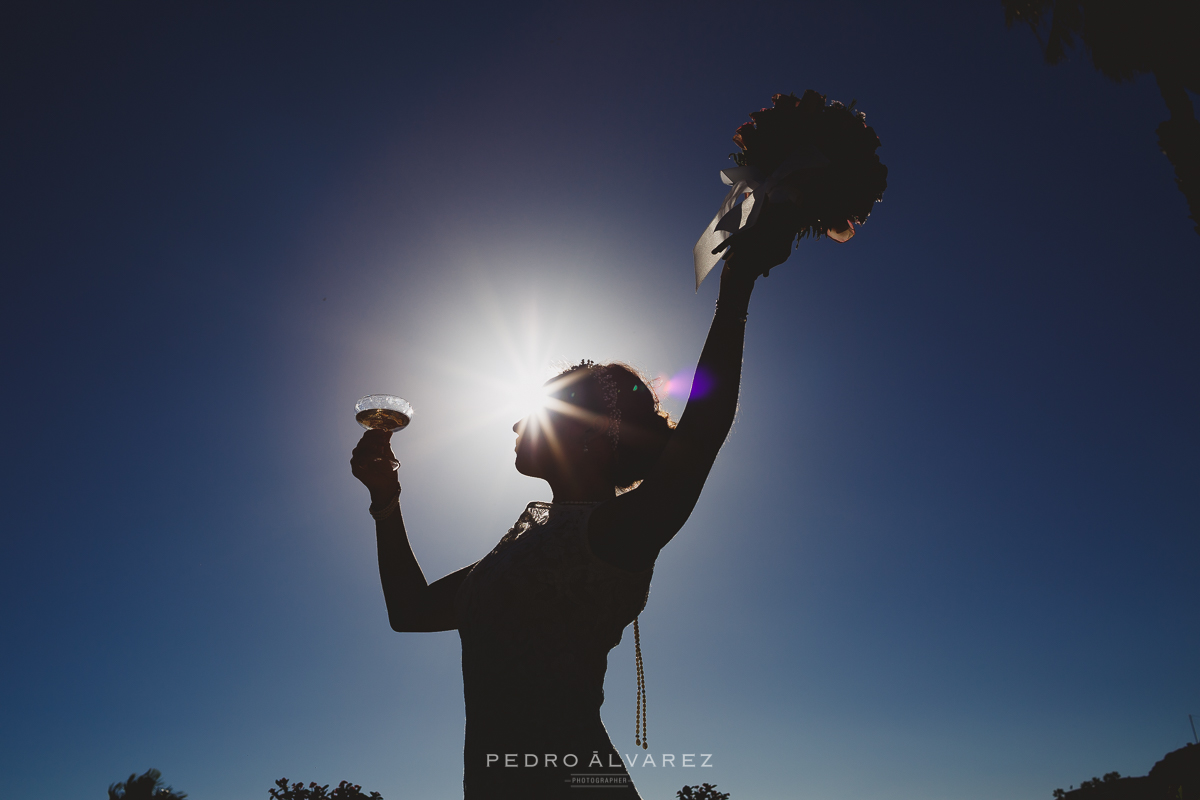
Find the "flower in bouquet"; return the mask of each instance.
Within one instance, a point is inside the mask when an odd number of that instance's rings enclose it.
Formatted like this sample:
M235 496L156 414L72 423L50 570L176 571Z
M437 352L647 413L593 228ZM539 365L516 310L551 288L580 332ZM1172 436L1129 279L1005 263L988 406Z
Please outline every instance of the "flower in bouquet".
M873 128L866 124L865 114L836 101L827 102L826 96L809 89L801 96L777 94L772 97L772 106L749 114L752 121L739 126L733 138L741 151L730 155L739 166L752 170L754 180L765 188L775 222L791 228L797 238L826 236L842 242L854 235L854 225L863 223L886 188L887 169L875 152L881 143Z

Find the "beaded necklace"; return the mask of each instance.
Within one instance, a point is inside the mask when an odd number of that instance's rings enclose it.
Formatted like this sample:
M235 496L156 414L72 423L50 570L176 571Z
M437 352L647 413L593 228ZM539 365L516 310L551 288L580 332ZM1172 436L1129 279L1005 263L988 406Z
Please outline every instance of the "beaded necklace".
M586 360L579 365L586 368L595 376L609 420L607 435L615 456L618 449L622 414L618 404L620 390L617 386L609 367ZM648 750L646 699L644 665L640 645L639 615L633 621L635 641L635 662L637 685L637 691L635 701L635 744ZM555 501L561 505L583 505L594 504L590 501ZM636 383L633 390L637 389Z
M648 750L646 696L643 658L640 645L639 615L633 621L635 644L635 663L637 687L635 701L635 745L639 745L644 749ZM562 501L554 500L551 505L598 505L601 501Z

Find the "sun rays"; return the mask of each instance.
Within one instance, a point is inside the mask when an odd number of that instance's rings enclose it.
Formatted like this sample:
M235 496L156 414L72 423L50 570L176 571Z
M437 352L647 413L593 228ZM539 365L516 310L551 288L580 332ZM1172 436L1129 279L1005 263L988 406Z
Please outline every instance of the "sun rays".
M570 401L575 396L572 385L584 375L582 371L559 376L528 392L531 401L528 411L515 426L519 437L532 437L535 443L538 437L544 436L554 458L560 461L565 457L554 417L558 415L569 417L588 425L599 425L608 419Z
M543 313L536 299L528 297L514 298L485 286L477 286L473 300L438 317L429 339L442 345L427 355L427 368L441 385L437 393L444 402L433 414L452 414L454 424L436 423L424 439L421 449L439 450L451 444L460 447L464 439L479 443L473 455L490 460L502 450L492 450L499 445L511 454L513 423L528 420L541 436L551 410L564 414L563 404L551 396L552 388L546 383L568 366L562 352L579 347L590 338L575 319L573 325L563 318L562 304L548 303L551 313ZM521 314L513 314L513 307L520 307Z
M438 344L422 353L424 380L439 384L429 397L433 404L420 407L422 425L405 436L409 458L440 454L481 464L477 476L496 475L502 460L510 466L515 443L514 424L524 422L523 436L547 437L546 446L557 457L561 457L563 443L555 440L554 415L568 415L589 425L606 425L605 421L571 403L567 384L551 381L581 359L625 354L625 339L602 327L606 317L580 313L578 304L565 297L532 295L510 286L491 286L481 280L467 299L426 318L425 341ZM684 400L692 384L692 372L661 371L647 372L647 383L664 400Z

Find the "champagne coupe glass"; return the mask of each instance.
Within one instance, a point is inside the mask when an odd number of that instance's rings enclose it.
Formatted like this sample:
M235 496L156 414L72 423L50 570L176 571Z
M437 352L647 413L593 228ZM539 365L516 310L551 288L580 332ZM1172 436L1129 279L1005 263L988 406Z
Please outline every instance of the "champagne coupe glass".
M363 427L369 430L373 429L384 430L394 433L403 429L409 425L414 413L412 406L405 399L391 395L377 394L361 398L355 405L356 421ZM393 470L399 469L399 462L389 458ZM383 458L379 458L375 461L383 461Z
M355 405L356 420L363 428L384 430L395 433L408 426L414 414L414 410L409 402L398 396L379 394L362 397Z

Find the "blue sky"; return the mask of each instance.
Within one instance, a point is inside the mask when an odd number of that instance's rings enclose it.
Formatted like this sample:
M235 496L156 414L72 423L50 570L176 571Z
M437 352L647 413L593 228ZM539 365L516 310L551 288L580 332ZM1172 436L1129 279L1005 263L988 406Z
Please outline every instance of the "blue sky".
M652 753L712 752L713 769L634 768L644 798L670 798L683 783L713 782L736 798L1036 798L1111 770L1137 775L1190 738L1187 713L1200 713L1197 624L1200 246L1153 130L1168 115L1151 78L1116 86L1080 58L1050 69L1027 30L1005 30L1000 4L725 4L424 6L370 4L28 4L3 11L3 395L0 768L14 797L83 798L151 765L196 800L264 799L275 778L358 783L391 799L461 797L462 700L456 635L391 633L378 584L367 494L348 474L356 398L383 390L410 398L417 416L396 443L413 546L431 579L480 558L545 486L512 470L512 394L562 361L620 359L662 376L694 365L711 315L716 281L694 292L690 249L719 204L732 131L775 92L813 88L865 110L891 174L885 199L851 243L807 242L760 286L750 309L741 412L691 522L661 556L642 624ZM611 654L604 718L618 750L633 753L634 656L627 640Z

